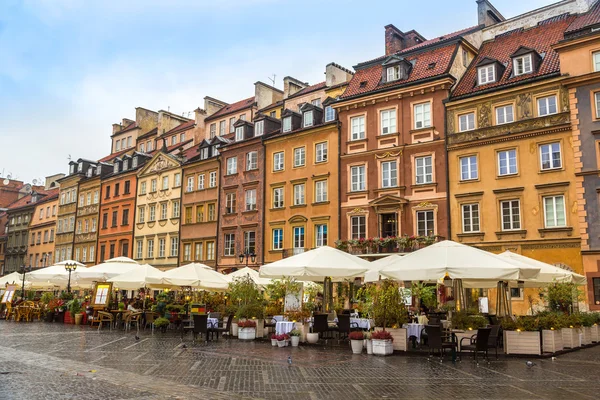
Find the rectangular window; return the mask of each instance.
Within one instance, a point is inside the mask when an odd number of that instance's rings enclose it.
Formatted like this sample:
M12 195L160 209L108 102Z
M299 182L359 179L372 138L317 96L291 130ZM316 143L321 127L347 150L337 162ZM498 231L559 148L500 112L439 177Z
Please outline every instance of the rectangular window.
M122 225L128 225L129 210L128 209L124 209L122 215Z
M480 228L479 219L479 204L466 204L462 206L463 233L479 232Z
M380 115L381 121L381 135L391 134L396 132L396 109L381 111Z
M431 103L427 102L427 103L418 104L414 105L414 113L415 129L419 129L429 127L431 126Z
M87 260L87 249L88 248L84 247L82 249L82 262L86 262ZM37 265L37 262L36 263Z
M514 121L514 117L513 106L511 105L507 105L505 106L497 107L496 110L496 124L499 125L513 122Z
M485 66L478 68L478 83L479 85L483 85L488 83L495 82L496 78L495 77L495 66L493 65L487 65L489 66Z
M84 205L84 196L82 193L79 197L79 207L83 207Z
M273 239L272 250L282 250L283 248L283 229L279 228L272 230Z
M168 206L166 202L160 205L160 219L162 220L167 219L168 213L167 214Z
M417 236L432 236L435 234L434 210L428 210L426 211L417 211Z
M256 210L257 203L257 199L256 194L257 194L256 189L249 189L251 190L246 190L245 197L245 210L247 211L251 211Z
M205 179L205 175L203 174L199 175L198 174L197 181L197 189L200 190L204 189Z
M144 153L145 151L145 145L146 144L142 143L140 145L139 151L140 149L140 152Z
M424 157L419 157L415 158L416 180L416 184L425 184L433 182L432 167L432 156L426 156Z
M538 115L541 116L549 115L557 113L557 109L556 96L550 96L537 99L538 111Z
M388 162L381 162L382 174L382 188L397 187L397 165L396 161L392 161Z
M247 231L245 232L244 233L244 249L245 253L252 254L254 254L256 249L256 232L254 231Z
M274 153L273 158L273 170L276 171L280 171L284 169L284 152L277 152L279 153Z
M118 215L118 211L113 211L112 214L112 223L111 227L116 227L117 225Z
M119 196L120 194L120 184L118 183L115 184L114 195L112 196Z
M315 146L315 150L316 158L315 156L316 163L324 162L327 161L327 142L322 142L324 143L317 143Z
M274 188L273 191L273 208L283 208L284 206L284 188Z
M258 155L257 151L253 151L246 154L246 170L248 171L257 169Z
M192 217L193 209L192 207L186 207L185 210L185 220L184 220L186 224L191 224L193 221Z
M298 185L294 185L294 205L304 205L305 203L305 184L296 184Z
M172 204L172 218L179 218L180 216L180 202L178 201L173 201Z
M328 200L328 196L327 185L328 181L326 180L322 180L324 181L319 181L315 182L315 202L319 203L320 202L325 202Z
M264 120L259 121L255 122L254 127L254 135L257 136L262 136L264 133Z
M283 118L283 132L290 132L292 129L292 117L287 117Z
M165 257L165 240L164 238L160 238L158 244L158 258Z
M150 205L149 208L149 221L152 222L156 220L156 206L154 205Z
M194 189L194 178L193 176L189 176L187 179L186 192L192 192Z
M294 227L293 230L293 248L294 248L293 252L294 254L298 254L304 252L305 242L305 228L303 227Z
M592 278L593 287L594 301L595 304L600 304L600 278Z
M184 248L183 261L191 261L191 244L184 244Z
M303 113L303 127L309 127L313 126L313 111L307 111Z
M231 158L227 158L227 170L226 168L227 175L236 174L237 172L237 157L229 157Z
M151 193L157 191L157 181L156 179L152 179L151 182Z
M215 221L216 219L216 214L215 212L216 208L214 203L210 203L212 204L208 204L208 221Z
M225 120L219 122L219 135L222 136L225 134L225 130L226 122Z
M210 137L211 139L215 137L216 135L216 123L212 123L210 126Z
M532 61L531 54L527 54L527 55L520 57L515 58L513 61L514 71L514 75L517 76L533 72L532 71Z
M325 109L325 122L327 122L334 121L336 117L336 113L334 108L331 106L326 106Z
M180 173L176 173L174 176L174 188L180 187L181 185L181 175Z
M207 247L206 258L208 260L214 260L215 258L215 243L211 241L206 243Z
M471 180L478 179L477 156L473 155L474 156L461 157L460 160L461 176L461 180Z
M138 207L138 223L144 223L145 221L145 207ZM103 228L105 228L105 226L107 214L104 214L103 219Z
M512 149L510 150L498 151L498 159L499 175L502 176L517 174L517 168L516 149Z
M226 208L225 213L228 214L236 213L236 193L228 193L226 196Z
M136 257L137 259L141 259L143 256L143 242L142 240L138 240L136 243ZM103 257L104 253L104 246L102 246L101 249L101 257Z
M245 114L241 114L243 115L240 115L239 119L243 121L247 120L246 119L246 115Z
M511 230L521 230L520 215L520 204L519 200L509 200L507 201L501 201L500 204L501 208L502 230L506 231Z
M306 165L305 164L306 157L305 153L305 149L304 146L299 148L295 148L294 151L294 167L298 167Z
M366 238L366 216L351 216L351 238L354 240L364 238Z
M326 224L317 224L319 225L315 225L315 247L319 247L328 245L327 244L327 232L328 228Z
M176 237L172 237L171 240L171 245L170 256L173 257L177 257L178 255L179 243L179 239Z
M600 92L596 92L595 94L594 92L595 104L595 112L596 118L600 118Z
M203 254L203 243L196 243L195 246L194 258L197 262L198 261L202 260Z
M209 175L209 187L212 188L216 187L217 185L217 176L216 171L212 171Z
M553 143L540 145L541 169L546 170L561 168L562 165L561 160L561 155L560 142Z
M168 176L164 176L162 179L162 190L168 190L169 188L169 178Z
M459 116L459 130L460 132L467 131L475 129L475 118L474 120L475 114L473 113L467 113L469 114L464 114Z
M564 196L560 195L558 196L548 196L543 198L544 202L545 228L566 227L566 216L565 203Z
M235 234L231 233L227 234L225 234L224 239L224 256L235 256Z
M145 182L141 182L140 187L140 193L141 195L145 195L146 193L146 182L144 181Z
M204 221L204 206L202 205L197 205L196 208L196 222L199 223Z
M385 80L388 82L394 81L398 79L399 79L399 67L397 66L391 66L393 67L388 67L386 70L387 79Z
M244 138L244 126L239 126L241 127L236 127L235 136L235 140L238 141L242 141Z
M355 192L356 191L362 191L366 190L366 186L365 167L364 165L358 166L351 167L351 191Z
M147 258L154 258L154 241L153 239L149 239L147 242Z
M359 117L355 117L351 118L351 140L358 140L365 139L365 117L363 116L357 116Z
M231 117L229 120L229 133L233 133L235 130L234 123L235 125L236 119L235 117Z
M321 107L321 100L318 98L316 99L311 100L311 104L312 104L317 107Z

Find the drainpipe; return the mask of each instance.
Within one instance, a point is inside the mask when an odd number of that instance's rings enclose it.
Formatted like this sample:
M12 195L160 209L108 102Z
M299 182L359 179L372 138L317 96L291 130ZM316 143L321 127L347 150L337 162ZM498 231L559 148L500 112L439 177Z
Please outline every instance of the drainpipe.
M220 206L221 204L221 199L222 176L221 154L219 149L219 154L216 160L218 164L218 187L216 208L217 216L217 228L215 234L215 256L214 254L215 260L215 270L218 270L218 265L219 245L219 240L220 236L219 231L219 225L221 210Z
M263 164L263 176L262 183L263 189L262 194L263 192L262 201L262 234L261 253L263 265L265 260L265 254L266 250L264 244L265 246L265 240L266 232L265 228L266 224L265 217L266 209L266 205L265 201L266 197L266 147L264 143L264 134L262 139L261 137L261 143L263 154L263 160L265 160Z
M342 174L341 167L341 123L338 118L337 124L338 134L338 165L337 167L338 171L338 192L340 197L342 196L341 187L341 178ZM338 240L341 240L341 223L342 219L341 212L341 199L342 198L338 198L338 230L337 234Z
M443 100L444 108L444 130L445 156L446 178L446 197L447 205L446 203L447 215L447 229L448 235L447 240L452 240L451 221L450 191L449 166L448 142L447 127L448 124L447 119L447 114L445 104L447 103L448 99Z
M184 180L184 162L182 161L181 171L180 194L180 204L179 209L180 207L180 212L178 232L178 238L180 246L179 246L177 259L176 262L176 267L180 267L181 263L180 261L182 252L183 252L182 239L181 233L182 225L181 221L183 213L183 196L184 188L183 190Z

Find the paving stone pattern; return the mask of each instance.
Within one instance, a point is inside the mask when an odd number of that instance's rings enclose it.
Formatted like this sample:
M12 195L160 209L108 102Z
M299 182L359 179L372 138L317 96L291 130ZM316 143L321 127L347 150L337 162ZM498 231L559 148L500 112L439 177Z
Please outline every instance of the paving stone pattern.
M177 333L169 332L165 334L142 331L135 341L135 332L103 331L70 325L37 323L19 323L0 321L0 398L5 399L226 399L372 399L578 399L597 399L600 395L600 345L564 355L555 359L532 360L537 364L528 369L523 358L504 358L477 365L468 357L455 364L430 360L423 356L397 355L386 357L355 355L346 347L316 347L282 348L272 347L270 342L244 342L235 340L193 344L189 335L182 341ZM291 354L292 366L286 361Z

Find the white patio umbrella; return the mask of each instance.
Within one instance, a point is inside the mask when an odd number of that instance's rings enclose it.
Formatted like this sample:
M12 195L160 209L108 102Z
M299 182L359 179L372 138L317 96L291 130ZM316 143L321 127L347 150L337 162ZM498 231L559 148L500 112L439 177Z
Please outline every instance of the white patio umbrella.
M381 275L393 279L405 281L437 281L448 275L451 279L498 281L520 280L535 278L540 271L540 267L532 267L521 263L517 263L494 254L469 246L446 240L432 245L395 259L388 265L379 271Z
M253 280L255 284L261 287L265 287L273 281L267 278L261 278L258 271L248 267L243 268L224 276L231 282L237 278L249 276Z
M13 272L9 274L2 277L0 277L0 287L3 288L8 284L9 285L16 285L20 287L22 284L23 279L23 275L17 272ZM31 283L26 280L25 283L26 288L30 284Z
M107 280L108 282L112 282L117 289L137 289L141 287L147 287L170 286L170 284L165 277L165 273L162 271L148 264L139 265L128 271Z
M47 267L43 268L26 273L26 280L29 280L33 282L38 282L59 281L65 280L65 283L68 279L68 272L65 268L65 264L77 264L77 269L71 273L71 280L77 280L80 269L86 268L84 264L71 260L66 260Z
M286 258L260 267L259 276L265 278L282 279L288 277L293 277L300 281L318 281L322 282L326 278L330 278L334 281L342 281L346 279L351 279L362 276L370 269L370 262L345 252L333 248L328 246L323 246L315 249Z
M124 257L117 257L107 260L100 264L84 269L80 271L76 270L76 272L80 279L87 281L104 281L129 271L141 265L130 258Z
M365 273L365 277L364 282L378 282L381 278L380 271L385 268L393 264L397 258L402 257L400 254L395 254L379 259L370 263L370 269Z
M540 268L540 272L535 279L524 279L524 287L538 287L557 282L570 282L575 283L578 285L585 285L587 280L585 276L576 273L559 267L536 260L532 258L508 251L506 251L498 256L535 267Z
M226 276L203 264L199 263L192 263L176 268L171 269L165 272L165 278L172 284L178 286L187 286L209 290L226 290L229 286L229 280Z

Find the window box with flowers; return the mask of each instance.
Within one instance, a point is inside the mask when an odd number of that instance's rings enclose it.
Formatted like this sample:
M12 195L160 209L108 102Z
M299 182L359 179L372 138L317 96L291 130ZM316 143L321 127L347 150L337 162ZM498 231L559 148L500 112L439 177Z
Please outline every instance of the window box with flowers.
M238 321L238 338L241 340L256 340L256 321L252 320L246 320L244 321Z

